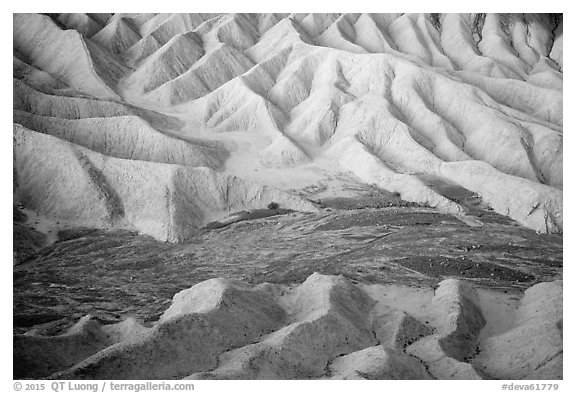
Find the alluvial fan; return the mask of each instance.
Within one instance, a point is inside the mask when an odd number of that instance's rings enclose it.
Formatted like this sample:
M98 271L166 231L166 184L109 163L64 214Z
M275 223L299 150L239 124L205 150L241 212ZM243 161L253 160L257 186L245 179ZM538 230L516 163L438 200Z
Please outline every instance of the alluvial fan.
M303 223L338 237L367 235L346 233L350 226L345 199L361 198L360 209L375 209L361 226L397 231L405 225L377 221L378 209L390 206L408 209L409 214L437 214L448 218L424 224L446 230L457 221L466 231L504 233L511 244L538 234L561 236L563 227L563 14L94 14L13 14L13 172L15 264L51 258L66 240L65 231L128 231L185 247L210 240L209 236L229 236L249 219L273 217L278 231L293 225L281 217L299 213ZM206 280L175 296L172 305L151 328L131 319L107 326L87 315L71 328L52 337L33 332L15 336L15 376L73 378L338 378L393 379L562 378L561 280L538 284L538 277L557 278L557 270L541 272L520 252L518 266L503 263L487 280L494 284L504 270L515 288L526 292L502 302L514 302L507 321L493 322L506 306L488 307L486 301L466 279L481 280L477 269L487 258L461 263L451 271L434 259L396 260L394 268L435 280L439 287L425 302L430 313L389 305L384 307L373 293L333 266L345 253L333 254L322 273L296 279L293 287L275 283L252 287L246 283L200 274ZM547 290L554 292L555 303L533 318ZM557 255L540 259L547 269L557 269ZM181 248L165 258L189 255L191 249Z

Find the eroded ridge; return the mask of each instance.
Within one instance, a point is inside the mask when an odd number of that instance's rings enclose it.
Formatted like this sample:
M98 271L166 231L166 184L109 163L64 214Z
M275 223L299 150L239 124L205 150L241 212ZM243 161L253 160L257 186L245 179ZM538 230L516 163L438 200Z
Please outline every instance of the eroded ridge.
M562 259L563 201L563 16L559 14L143 14L13 14L13 187L15 307L15 378L104 379L291 379L314 378L355 379L562 379Z
M164 164L214 168L263 185L289 190L308 187L318 180L318 173L351 173L361 181L401 195L407 201L425 204L464 217L468 209L442 192L437 185L448 182L477 194L491 208L538 232L559 233L563 229L562 170L563 149L562 102L563 60L563 17L557 14L49 14L15 14L14 21L14 123L117 159L152 162L153 172L163 171ZM69 219L68 210L33 207L51 220ZM44 184L39 185L47 200L62 198ZM189 236L185 233L169 236L153 233L159 239L183 240ZM142 224L130 220L114 225L141 229ZM154 192L165 192L164 182L158 182ZM150 218L151 225L164 225L162 219ZM79 198L94 198L89 188ZM46 152L48 160L59 160L52 152ZM122 183L131 183L134 176L124 176ZM302 173L316 174L305 181Z
M443 280L435 291L392 285L361 285L343 277L314 273L301 284L288 286L268 283L251 286L231 279L210 279L176 294L171 305L154 324L146 328L131 318L115 324L103 325L88 315L60 336L43 336L33 331L14 337L16 377L71 379L292 379L315 378L350 379L557 379L562 378L562 280L538 284L521 293L507 295L477 288L468 282L452 279ZM392 300L396 293L404 293L404 301Z

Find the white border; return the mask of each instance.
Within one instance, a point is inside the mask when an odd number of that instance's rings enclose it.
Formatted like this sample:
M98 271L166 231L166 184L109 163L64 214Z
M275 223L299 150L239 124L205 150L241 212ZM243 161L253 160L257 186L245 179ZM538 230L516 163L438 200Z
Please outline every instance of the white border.
M182 12L403 12L461 12L465 11L482 12L563 12L570 21L573 7L561 2L540 2L489 0L467 3L452 1L374 1L362 0L314 2L310 0L292 0L281 2L254 0L235 2L227 0L201 2L192 0L183 1L163 0L156 2L123 2L108 0L97 0L90 3L77 1L49 1L27 0L9 4L5 13L0 15L2 47L8 50L8 41L12 34L12 13L45 11L60 12ZM565 113L564 120L566 157L564 164L565 175L564 190L567 203L564 208L564 239L568 240L564 249L564 259L568 261L564 266L564 274L567 284L564 289L565 308L564 331L570 332L564 338L564 381L549 381L560 385L560 392L576 391L574 359L574 336L571 332L574 326L574 287L570 284L574 274L573 260L576 235L574 228L574 206L570 203L574 193L574 177L571 171L575 167L574 138L575 127L574 116L574 75L570 71L573 67L573 26L569 22L564 25L564 34L568 37L564 46L564 67L569 69L569 73L564 75ZM12 365L12 233L11 221L12 209L8 188L12 186L12 120L12 83L9 79L11 64L7 55L2 62L2 107L2 124L0 164L1 179L7 190L1 194L2 252L2 283L1 304L5 322L0 325L3 349L0 390L6 392L13 392ZM395 391L409 390L431 392L499 392L504 381L296 381L246 381L242 382L210 381L194 381L198 392L214 391L285 392L298 390L311 391L381 391L388 389ZM46 391L51 391L48 382Z

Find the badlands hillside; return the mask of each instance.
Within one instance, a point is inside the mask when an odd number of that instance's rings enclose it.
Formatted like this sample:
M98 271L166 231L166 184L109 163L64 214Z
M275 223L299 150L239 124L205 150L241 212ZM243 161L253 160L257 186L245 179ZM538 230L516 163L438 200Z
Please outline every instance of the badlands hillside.
M313 378L358 379L562 379L563 77L563 18L561 14L13 14L14 374L14 378L103 379L254 379Z

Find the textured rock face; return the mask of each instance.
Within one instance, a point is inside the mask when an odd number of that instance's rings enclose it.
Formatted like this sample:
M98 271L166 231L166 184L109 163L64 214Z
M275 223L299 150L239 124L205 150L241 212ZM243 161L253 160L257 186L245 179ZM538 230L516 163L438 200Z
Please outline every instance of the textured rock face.
M509 379L557 379L562 378L562 355L563 351L562 336L563 326L562 303L562 281L555 281L536 285L527 290L514 316L514 324L513 328L500 335L486 339L481 343L479 356L475 359L474 364L479 368L496 378Z
M273 201L287 208L315 212L315 207L309 202L275 189L259 185L217 172L205 167L199 168L183 165L154 163L147 161L119 159L103 155L51 136L32 131L19 125L14 125L14 164L17 180L16 199L40 213L92 226L107 228L120 225L133 226L141 232L162 240L174 242L181 241L192 235L199 227L226 212L242 210L246 208L264 208ZM190 150L189 144L182 147ZM181 155L186 158L189 151Z
M486 323L479 307L474 288L469 284L453 279L442 281L431 303L430 311L434 333L418 341L407 348L406 352L420 359L428 364L430 373L437 379L483 379L481 375L465 361L473 357L478 336Z
M83 275L80 285L56 289L43 270L52 260L77 272L97 260L112 271L151 268L147 283L178 281L178 288L126 290L125 274L102 273L107 297L131 294L118 305L144 299L155 305L153 324L126 318L119 323L75 311L61 318L79 322L70 329L51 336L34 329L14 337L15 377L74 379L507 379L562 379L562 281L532 284L561 277L561 234L563 230L563 15L551 14L94 14L13 14L13 174L15 263L44 258L45 264L14 271L25 295L45 301L42 318L53 318L54 310L74 308L92 283ZM332 213L334 200L351 196L362 199L369 188L374 208ZM51 298L74 287L69 304L47 302L21 277L27 273L46 279L40 285ZM479 284L529 290L512 295L483 292ZM409 277L404 283L431 286L427 291L384 284ZM266 222L248 219L284 215ZM467 250L473 237L474 257ZM25 331L37 320L32 314ZM554 250L545 253L549 238Z
M427 204L453 214L465 214L466 209L420 179L421 175L452 182L480 196L493 209L539 232L562 232L562 101L562 16L553 14L90 14L62 14L58 15L14 14L14 122L27 128L29 133L41 132L114 158L151 162L150 172L162 172L165 164L210 168L236 174L265 185L277 185L279 176L270 175L277 169L330 167L335 173L352 172L363 181L400 194L404 200ZM123 224L141 229L149 225L166 227L161 231L142 230L162 240L180 241L190 236L160 218L146 218L147 224L129 219ZM62 202L52 201L51 208L33 207L50 217L70 219L69 211L54 208ZM54 187L38 183L39 191L49 200L62 199ZM124 177L118 187L144 191L131 174ZM94 198L94 190L86 189L77 197L88 201ZM156 193L167 193L165 182L156 182ZM53 153L46 152L46 161L59 161ZM148 108L176 115L181 119L154 112ZM262 207L246 201L242 208ZM27 198L17 189L16 198Z
M561 324L561 281L539 284L528 289L513 314L514 324L510 328L496 315L507 307L497 302L486 309L478 300L475 287L462 281L451 279L443 281L432 297L419 299L427 312L410 315L402 304L396 308L379 303L378 293L399 289L382 285L367 290L341 276L328 276L315 273L296 287L269 284L253 287L230 279L211 279L175 295L172 304L152 327L143 327L133 320L103 326L86 316L63 335L50 337L31 333L15 336L17 377L48 377L62 379L169 379L186 377L192 379L295 379L322 378L345 379L481 379L485 378L542 379L562 378L562 338L557 329ZM505 331L495 335L478 336L485 324L485 318L492 321L493 326ZM417 288L408 294L417 297Z

